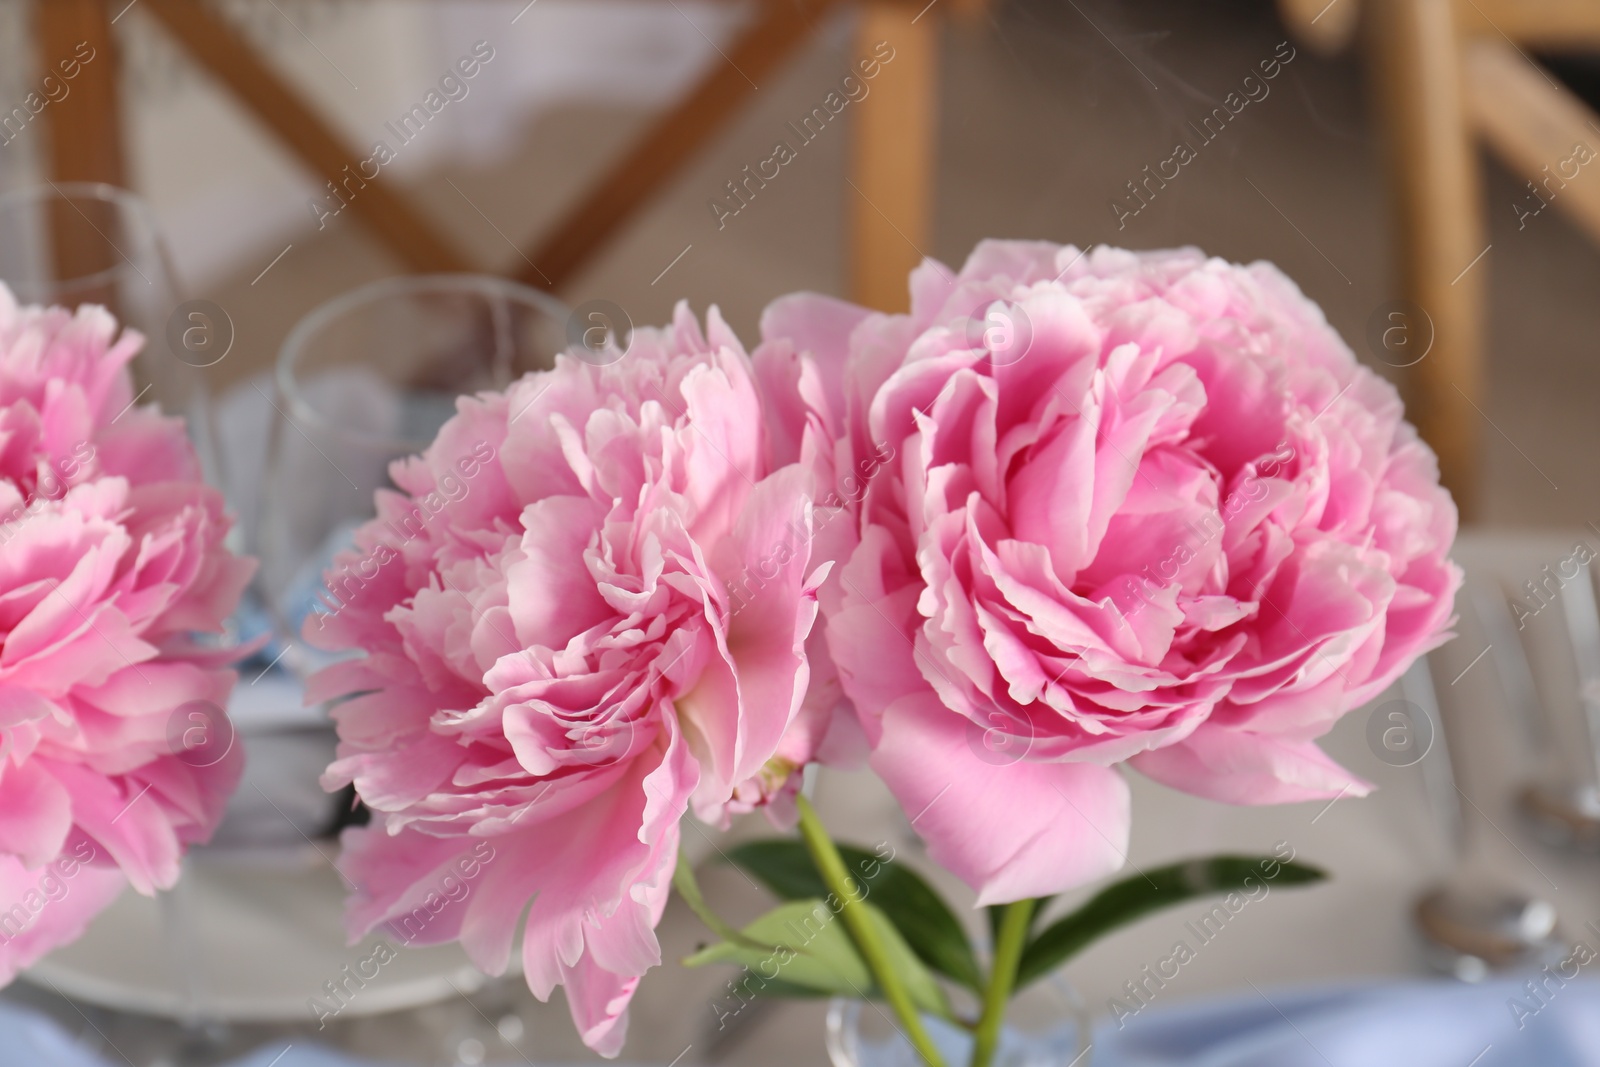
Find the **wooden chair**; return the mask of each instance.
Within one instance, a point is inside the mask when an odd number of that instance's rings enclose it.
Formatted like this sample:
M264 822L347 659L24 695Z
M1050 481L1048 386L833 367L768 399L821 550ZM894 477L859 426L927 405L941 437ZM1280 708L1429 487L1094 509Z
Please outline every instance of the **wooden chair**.
M1439 454L1443 477L1468 519L1477 511L1480 447L1484 424L1484 315L1489 246L1476 141L1481 138L1512 172L1546 190L1553 171L1581 143L1600 153L1600 116L1563 88L1529 56L1527 49L1600 48L1600 2L1591 0L1278 0L1281 15L1298 38L1314 49L1332 52L1359 40L1366 52L1388 159L1402 297L1425 309L1434 326L1433 348L1412 370L1411 409L1421 432ZM1564 182L1559 196L1551 199L1592 238L1600 242L1600 180Z
M754 0L755 16L690 92L670 107L536 246L505 270L531 285L558 290L595 256L751 98L750 78L759 81L807 43L823 20L847 5L861 9L855 39L868 50L878 40L892 40L897 57L873 85L872 103L853 116L850 180L853 186L849 246L852 296L867 305L894 311L907 305L906 276L928 246L932 201L939 4L918 0L789 0ZM51 180L124 183L124 159L113 22L132 6L125 0L35 0L36 39L42 64L50 64L86 40L106 59L83 66L71 97L50 107L51 147L48 162ZM257 55L248 42L201 0L138 0L138 15L155 18L190 57L220 83L320 180L338 181L347 162L361 155L336 134L305 98ZM452 242L394 186L374 180L350 203L353 213L413 272L472 270ZM969 14L981 9L983 0L950 0L950 7Z

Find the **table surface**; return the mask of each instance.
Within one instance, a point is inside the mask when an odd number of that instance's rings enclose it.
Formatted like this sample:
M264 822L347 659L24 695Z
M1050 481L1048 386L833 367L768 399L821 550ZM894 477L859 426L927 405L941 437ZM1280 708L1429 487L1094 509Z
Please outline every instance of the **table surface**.
M1450 759L1440 744L1413 767L1395 768L1380 760L1367 741L1367 721L1394 693L1344 718L1324 743L1331 756L1379 787L1371 797L1264 808L1238 808L1192 798L1130 774L1135 807L1129 870L1222 851L1268 854L1285 842L1298 857L1331 871L1329 882L1306 889L1275 889L1237 913L1220 933L1200 946L1185 927L1211 909L1199 902L1151 917L1085 951L1064 974L1098 1016L1107 1017L1110 998L1185 939L1196 954L1157 994L1157 1006L1204 996L1341 980L1421 977L1429 973L1408 916L1417 894L1439 880L1500 881L1553 901L1568 937L1586 936L1585 923L1600 923L1600 862L1533 841L1512 810L1515 790L1545 767L1503 699L1489 640L1463 597L1457 639L1434 655L1434 670L1447 736L1466 796L1464 845L1456 847L1424 784L1430 762ZM405 1064L448 1064L460 1050L493 1063L578 1062L592 1060L574 1036L559 994L548 1006L535 1003L518 981L508 979L418 1010L332 1023L320 1031L309 1013L303 1026L240 1026L216 1033L196 1051L193 1063L220 1062L253 1048L323 1043L365 1056ZM819 1001L759 1003L719 1029L719 1002L728 971L687 971L673 963L708 938L698 922L674 899L661 925L665 966L647 976L634 1003L627 1061L639 1063L780 1063L802 1067L826 1064L822 1034L825 1005ZM926 863L908 823L875 780L866 774L823 772L815 789L820 813L839 839L887 843L962 901L971 896ZM178 1031L172 1024L73 1003L19 981L4 996L42 1008L112 1062L155 1063ZM1592 533L1464 535L1455 553L1473 580L1496 579L1512 589L1571 555L1575 541L1598 545ZM1577 715L1575 675L1556 610L1527 622L1540 686L1557 714ZM769 902L742 875L717 861L707 837L693 845L704 856L702 883L714 907L735 921L755 916ZM769 830L758 817L735 828L735 837L764 835Z

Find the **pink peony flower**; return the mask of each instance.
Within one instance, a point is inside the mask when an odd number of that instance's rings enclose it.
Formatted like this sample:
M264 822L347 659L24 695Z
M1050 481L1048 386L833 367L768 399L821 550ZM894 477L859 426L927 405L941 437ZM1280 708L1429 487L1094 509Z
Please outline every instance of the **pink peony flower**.
M985 905L1058 892L1121 866L1129 828L1129 796L1118 762L1174 787L1222 801L1263 805L1369 791L1313 743L1341 715L1378 695L1417 656L1443 642L1461 573L1448 559L1457 513L1390 385L1359 365L1316 307L1270 264L1237 267L1190 250L1144 253L1017 242L984 242L957 276L929 261L911 276L912 313L889 316L805 293L780 300L766 311L756 364L777 398L774 435L794 457L805 455L853 518L847 560L821 590L830 653L872 746L871 764L895 793L937 860L972 885Z
M584 1042L610 1056L625 1039L627 1006L641 975L661 961L654 930L668 897L685 809L715 826L757 804L784 799L796 785L790 775L827 736L825 717L799 711L809 682L805 647L816 613L815 588L826 572L811 565L810 509L799 464L774 469L767 459L763 414L742 347L713 309L706 336L681 304L670 329L636 331L626 357L602 367L571 355L499 392L463 399L426 454L391 467L398 492L378 493L378 514L328 572L328 612L307 621L306 637L327 650L364 650L366 657L330 666L313 680L311 699L350 698L336 708L341 754L325 780L330 789L351 781L374 814L373 826L347 831L341 867L357 886L347 917L356 934L384 925L403 940L429 944L457 938L480 969L505 972L519 919L528 911L520 958L530 989L543 999L561 984Z
M235 679L223 655L195 644L194 633L221 631L253 569L222 546L228 525L219 495L201 484L199 465L180 422L138 407L126 365L144 342L103 310L20 307L0 284L0 985L58 944L70 940L129 883L146 895L176 882L184 848L210 837L243 768L234 746L191 748L189 713L214 729Z

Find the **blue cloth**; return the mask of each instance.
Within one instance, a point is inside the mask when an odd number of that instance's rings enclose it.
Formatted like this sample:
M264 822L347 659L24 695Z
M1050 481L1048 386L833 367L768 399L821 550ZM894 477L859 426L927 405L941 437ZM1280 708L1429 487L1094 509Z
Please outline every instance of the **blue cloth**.
M1535 997L1526 986L1527 976L1470 986L1446 981L1354 986L1292 991L1272 989L1168 1007L1153 1004L1123 1024L1101 1023L1090 1059L1093 1067L1470 1067L1600 1067L1600 982L1581 977L1563 984L1553 972Z
M111 1048L92 1051L49 1018L21 1005L0 1000L0 1067L127 1067L124 1058ZM228 1067L389 1067L376 1061L355 1058L309 1042L286 1039L267 1043L232 1063Z
M1098 1026L1089 1067L1600 1067L1600 983L1583 978L1561 985L1550 977L1536 999L1525 986L1526 977L1469 986L1446 982L1362 985L1298 991L1270 990L1172 1006L1153 1005L1126 1021L1121 1029L1109 1021ZM0 1067L117 1067L121 1059L88 1051L50 1020L16 1004L0 1001ZM380 1065L297 1040L275 1067L376 1067ZM231 1067L268 1067L284 1050L287 1040L269 1042L236 1062ZM764 1054L751 1063L781 1063Z
M51 1020L21 1006L0 1001L0 1067L108 1067L105 1061L79 1044Z

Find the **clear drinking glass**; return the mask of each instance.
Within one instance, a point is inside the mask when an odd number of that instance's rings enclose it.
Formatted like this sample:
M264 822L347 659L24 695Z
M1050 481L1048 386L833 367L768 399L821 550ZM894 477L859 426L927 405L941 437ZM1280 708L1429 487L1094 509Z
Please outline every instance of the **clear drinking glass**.
M0 277L22 304L59 305L74 309L83 304L105 305L123 325L142 332L146 342L132 369L141 391L140 404L156 403L168 414L185 417L210 483L226 488L216 455L205 373L216 357L202 349L172 353L167 328L184 296L150 206L133 192L103 183L47 183L0 194Z
M391 485L387 469L394 460L421 452L453 412L459 395L504 388L527 372L552 366L555 353L564 348L566 308L549 295L501 278L470 275L433 275L395 278L368 285L330 301L306 316L288 336L277 361L274 421L259 516L260 590L287 644L283 662L302 674L317 664L298 636L302 622L317 606L322 574L335 553L349 545L354 528L375 514L374 491Z

